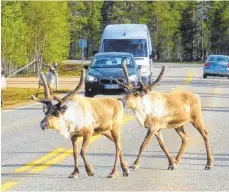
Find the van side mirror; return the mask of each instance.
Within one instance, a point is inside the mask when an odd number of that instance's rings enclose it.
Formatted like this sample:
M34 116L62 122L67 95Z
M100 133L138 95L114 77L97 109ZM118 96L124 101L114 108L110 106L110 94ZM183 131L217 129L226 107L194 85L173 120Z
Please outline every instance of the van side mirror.
M155 59L156 57L156 51L157 50L153 49L150 56L151 59Z
M138 65L137 69L140 70L142 67L142 65Z
M93 51L93 56L99 52L97 51Z

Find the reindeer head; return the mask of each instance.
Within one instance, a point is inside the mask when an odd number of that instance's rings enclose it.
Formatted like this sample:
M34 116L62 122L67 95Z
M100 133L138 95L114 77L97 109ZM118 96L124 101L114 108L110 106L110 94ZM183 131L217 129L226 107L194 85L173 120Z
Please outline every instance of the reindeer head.
M49 89L47 85L46 79L42 71L40 74L41 74L41 79L42 79L45 91L45 99L40 99L33 95L31 97L32 99L37 101L41 103L43 103L43 110L45 114L45 118L40 122L40 125L43 130L48 129L54 129L63 134L63 130L67 130L66 127L66 123L64 119L64 116L68 108L67 103L70 100L80 91L84 83L85 75L85 71L83 68L81 71L81 76L80 81L76 88L70 93L61 99L60 97L56 96L51 96ZM57 102L56 104L52 104L52 99L56 100Z
M115 80L116 82L127 90L126 95L122 100L123 104L129 108L132 109L136 109L138 105L139 106L140 106L142 102L142 98L154 87L158 85L162 78L166 70L166 66L163 66L163 67L157 79L151 84L147 86L146 86L141 82L140 81L140 86L136 88L133 88L132 84L130 82L128 75L127 69L125 63L123 66L124 73L127 81L127 85L124 84L118 81L117 79Z
M52 72L54 75L56 73L56 69L55 66L53 66L47 65L43 63L42 65L49 68L49 72Z

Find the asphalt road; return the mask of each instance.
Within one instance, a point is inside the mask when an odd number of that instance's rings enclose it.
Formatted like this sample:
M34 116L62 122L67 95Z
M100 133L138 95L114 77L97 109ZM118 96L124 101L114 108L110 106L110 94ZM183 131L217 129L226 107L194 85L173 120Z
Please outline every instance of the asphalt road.
M20 108L1 112L1 140L1 162L2 190L17 191L84 191L123 190L127 191L134 190L142 191L149 190L174 190L179 191L183 190L196 191L212 190L217 191L229 189L229 79L213 77L215 78L202 79L202 67L197 65L176 65L168 64L168 70L164 79L160 86L154 89L158 91L168 92L175 89L180 90L190 90L200 95L204 120L208 133L213 156L215 160L213 169L209 170L203 170L206 163L206 153L203 140L199 133L189 124L185 125L185 130L190 138L190 142L184 155L181 165L174 170L167 170L168 164L166 157L160 148L155 138L152 141L149 147L145 151L141 160L141 166L136 170L130 170L130 174L128 178L122 177L121 169L119 166L119 178L111 179L106 178L112 168L114 160L115 150L114 144L104 137L94 138L90 146L87 154L89 162L93 165L95 175L92 177L88 177L84 168L83 162L81 157L79 163L80 175L78 179L69 179L68 176L73 170L73 159L71 151L71 144L70 139L66 139L59 135L53 131L42 131L38 124L43 117L43 115L40 104L34 104ZM141 144L146 134L146 129L142 128L134 117L131 111L125 109L125 116L123 123L121 134L121 138L124 157L130 166L135 160ZM164 130L162 132L166 144L171 154L175 157L179 149L181 142L180 138L174 130ZM155 68L155 76L159 73L162 64L157 64ZM110 95L107 97L122 97L119 95ZM97 97L105 97L101 95Z

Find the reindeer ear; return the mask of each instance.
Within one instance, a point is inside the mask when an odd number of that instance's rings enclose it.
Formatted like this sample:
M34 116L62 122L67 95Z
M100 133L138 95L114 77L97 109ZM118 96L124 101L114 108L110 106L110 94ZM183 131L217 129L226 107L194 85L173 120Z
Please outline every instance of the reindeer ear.
M60 110L61 110L61 113L65 113L68 107L69 106L66 105L62 106Z

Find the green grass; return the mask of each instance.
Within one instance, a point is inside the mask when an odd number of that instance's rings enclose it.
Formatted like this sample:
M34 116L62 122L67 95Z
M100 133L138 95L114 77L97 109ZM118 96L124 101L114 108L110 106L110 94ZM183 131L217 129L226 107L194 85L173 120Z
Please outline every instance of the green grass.
M31 99L31 95L35 95L37 91L37 89L29 88L17 88L9 87L5 90L4 97L4 107L11 105L21 104L27 102L32 101ZM59 94L66 93L71 90L60 90L56 91L58 92L54 91L53 95L57 95ZM42 88L39 92L38 97L39 98L44 98L44 91Z

